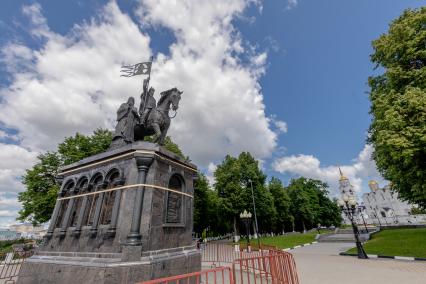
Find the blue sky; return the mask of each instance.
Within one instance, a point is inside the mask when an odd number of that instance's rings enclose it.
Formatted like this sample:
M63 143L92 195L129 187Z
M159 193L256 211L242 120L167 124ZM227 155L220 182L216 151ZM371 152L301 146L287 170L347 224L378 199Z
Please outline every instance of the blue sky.
M236 155L245 149L251 152L260 160L267 175L280 177L287 183L290 178L302 175L323 180L330 184L332 192L336 192L339 164L358 191L363 192L369 179L380 179L373 162L369 159L372 149L365 142L370 119L367 78L376 72L369 60L371 41L386 31L391 20L399 16L404 9L419 7L422 1L369 0L347 1L287 0L258 2L234 1L184 1L171 5L165 0L157 2L152 0L105 2L106 1L1 1L0 6L0 134L1 159L0 170L0 217L10 223L19 208L15 194L23 189L18 182L26 166L30 167L38 153L53 149L58 142L77 131L87 133L98 127L113 128L115 108L130 95L137 97L140 90L140 82L136 80L124 81L117 76L120 64L145 60L152 54L156 57L152 84L162 90L173 84L185 90L180 113L172 124L171 135L209 177L226 154Z

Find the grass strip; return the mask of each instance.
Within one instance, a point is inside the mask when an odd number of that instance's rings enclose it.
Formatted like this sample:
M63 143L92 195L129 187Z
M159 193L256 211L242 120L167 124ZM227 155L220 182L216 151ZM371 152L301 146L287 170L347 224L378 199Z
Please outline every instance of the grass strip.
M364 248L367 254L383 255L388 256L403 256L425 258L426 256L426 228L411 228L409 229L387 229L372 235L372 238L364 244ZM352 248L346 252L349 253L357 253L356 248Z

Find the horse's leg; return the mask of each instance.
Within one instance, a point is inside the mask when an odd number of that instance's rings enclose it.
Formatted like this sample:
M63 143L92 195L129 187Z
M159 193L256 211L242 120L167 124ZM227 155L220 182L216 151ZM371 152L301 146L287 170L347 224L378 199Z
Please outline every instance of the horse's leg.
M166 124L162 132L161 131L161 136L159 138L159 142L157 142L161 145L165 144L164 143L165 138L168 131L169 125L170 127L170 123L168 124Z
M151 125L155 132L155 134L153 140L154 143L158 143L159 140L162 134L161 131L159 124L154 122L152 125Z

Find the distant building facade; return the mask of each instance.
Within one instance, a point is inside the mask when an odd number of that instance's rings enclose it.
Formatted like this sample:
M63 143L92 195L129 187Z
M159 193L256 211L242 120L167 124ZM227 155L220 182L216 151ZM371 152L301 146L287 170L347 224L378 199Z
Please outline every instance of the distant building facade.
M344 176L339 166L340 179L339 177L339 190L341 195L347 195L348 197L352 197L356 200L358 199L354 189L349 180L346 176ZM342 212L341 218L342 216L343 223L348 225L352 223L350 221L344 212Z
M46 233L47 229L43 226L34 226L30 223L22 223L18 224L10 225L10 230L16 232L21 237L29 239L41 239Z
M20 233L17 232L12 230L6 229L0 229L0 241L12 240L19 239L21 237Z
M371 223L382 226L419 224L426 223L426 214L412 215L411 212L416 206L408 203L399 199L398 198L398 192L392 191L390 185L380 188L376 181L373 180L369 182L370 192L368 193L364 193L362 197L364 209L369 218L368 218Z

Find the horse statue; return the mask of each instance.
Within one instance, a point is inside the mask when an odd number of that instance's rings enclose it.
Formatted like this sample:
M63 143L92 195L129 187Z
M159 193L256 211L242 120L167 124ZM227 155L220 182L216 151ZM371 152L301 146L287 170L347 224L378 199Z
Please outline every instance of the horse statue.
M134 129L135 141L144 140L144 137L154 135L153 142L163 146L164 141L171 122L171 117L169 115L170 108L171 109L176 112L178 108L181 97L182 91L179 91L176 87L168 90L161 93L161 96L155 108L153 108L147 116L145 120L136 125Z

